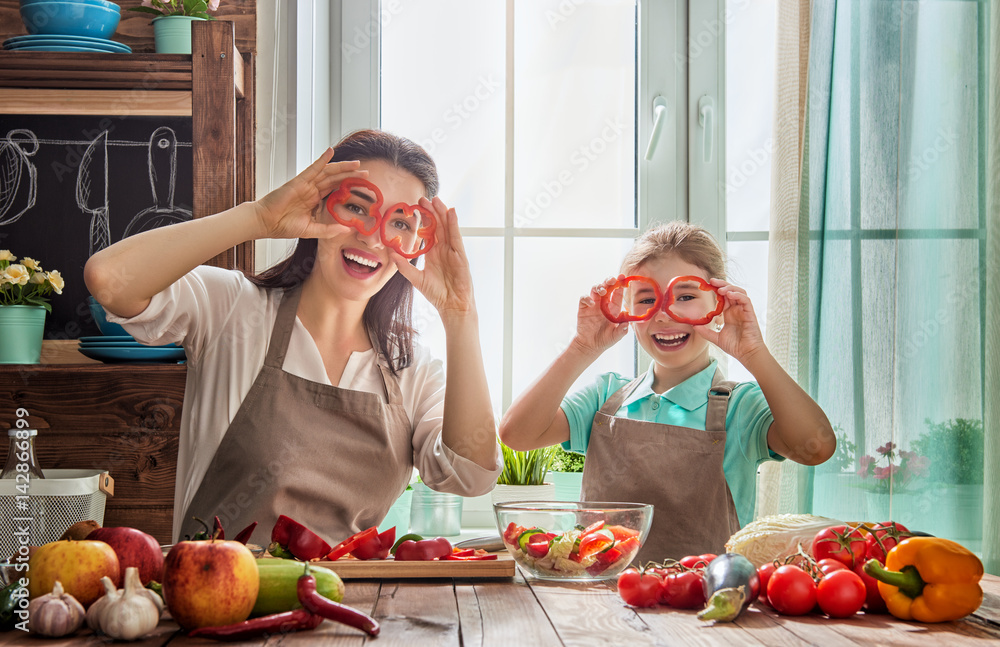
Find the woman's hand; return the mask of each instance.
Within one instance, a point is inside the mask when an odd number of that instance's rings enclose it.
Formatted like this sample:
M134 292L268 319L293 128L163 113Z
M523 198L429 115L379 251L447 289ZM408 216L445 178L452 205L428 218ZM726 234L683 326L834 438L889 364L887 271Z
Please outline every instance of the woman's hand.
M589 355L599 355L619 341L628 333L629 328L628 323L614 323L607 319L600 307L600 301L618 280L614 277L609 277L603 283L593 286L589 294L580 298L577 319L577 333L570 344ZM613 310L620 307L624 291L620 290L612 295Z
M693 326L696 332L745 365L747 359L766 347L751 301L745 290L732 285L723 280L712 278L709 283L718 288L719 297L724 299L725 303L721 316L724 324L718 332L714 327L714 322L707 325Z
M352 177L365 177L368 171L359 170L360 161L345 161L328 163L335 151L329 147L319 158L295 177L258 200L255 204L261 231L260 238L327 238L343 231L331 218L322 217L325 212L323 201L343 180Z
M422 270L410 264L408 260L390 248L390 256L400 272L438 311L444 320L450 315L463 316L475 312L475 305L471 273L463 241L460 234L455 210L447 207L439 197L432 200L422 197L419 202L419 206L433 214L436 222L435 241L432 247L424 256L424 266Z

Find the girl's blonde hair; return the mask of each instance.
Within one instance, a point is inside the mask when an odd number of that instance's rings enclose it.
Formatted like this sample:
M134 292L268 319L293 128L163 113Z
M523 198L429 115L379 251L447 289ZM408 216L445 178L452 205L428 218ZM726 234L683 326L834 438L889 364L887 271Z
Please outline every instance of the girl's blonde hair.
M672 221L651 227L637 239L622 261L620 273L627 275L632 275L640 265L654 258L675 254L690 264L698 266L707 273L709 278L726 278L724 253L712 235L702 227L681 221Z

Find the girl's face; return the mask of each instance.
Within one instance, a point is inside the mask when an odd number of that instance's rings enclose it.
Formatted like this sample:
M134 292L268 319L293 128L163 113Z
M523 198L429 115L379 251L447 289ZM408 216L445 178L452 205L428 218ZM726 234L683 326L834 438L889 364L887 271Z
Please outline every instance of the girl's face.
M364 235L354 228L334 223L343 233L331 238L319 240L316 266L313 273L318 273L332 289L350 299L367 301L381 289L397 271L395 264L390 260L389 251L382 242L378 230L369 235ZM363 161L359 168L368 171L367 180L379 187L384 199L382 208L399 203L416 204L425 194L424 184L411 173L381 160ZM360 190L345 204L346 208L357 210L361 214L371 203ZM334 222L322 201L317 208L317 217L323 222Z
M662 306L650 319L632 324L638 342L658 366L670 370L690 371L692 375L709 364L709 342L695 333L692 325L676 322L665 312ZM677 276L695 275L707 280L711 278L703 268L684 261L681 257L672 254L651 259L638 266L631 274L646 276L655 280L663 289ZM641 306L630 307L631 311L642 310Z

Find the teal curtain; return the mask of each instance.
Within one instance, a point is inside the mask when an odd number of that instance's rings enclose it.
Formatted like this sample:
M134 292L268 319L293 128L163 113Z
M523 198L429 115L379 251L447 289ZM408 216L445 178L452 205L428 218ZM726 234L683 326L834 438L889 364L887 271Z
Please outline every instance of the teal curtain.
M990 68L990 3L986 0L817 0L813 5L802 204L809 223L808 381L810 390L828 414L839 435L838 452L831 461L812 470L809 498L813 512L848 521L898 521L906 526L954 539L982 555L984 547L984 492L995 477L984 465L985 434L983 409L987 335L996 322L987 319L988 235L995 232L997 214L989 206L992 167L989 162Z

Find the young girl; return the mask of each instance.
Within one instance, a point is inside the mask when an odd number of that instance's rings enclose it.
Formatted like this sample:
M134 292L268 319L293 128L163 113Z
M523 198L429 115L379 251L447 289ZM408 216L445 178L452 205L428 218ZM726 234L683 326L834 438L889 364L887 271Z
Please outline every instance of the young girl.
M821 464L835 452L835 437L826 415L780 366L766 348L747 293L725 281L723 253L708 231L680 221L651 228L637 240L621 265L622 274L648 277L664 290L676 276L698 276L711 284L723 302L722 314L703 325L678 322L668 314L667 298L649 319L631 323L639 344L653 360L649 371L633 380L611 372L600 376L593 385L567 396L567 391L588 365L627 334L628 323L614 323L603 313L599 303L617 281L612 277L580 299L577 332L568 348L509 409L500 424L500 438L513 449L524 450L562 443L566 449L587 454L583 479L583 499L594 501L634 501L654 504L653 526L638 558L658 561L687 555L724 552L725 541L754 515L756 472L762 461L788 458L807 465ZM741 362L758 381L738 384L725 381L708 351L712 343ZM638 292L635 283L624 301L634 314L655 300Z
M415 464L428 487L468 496L489 492L502 468L480 346L470 272L455 213L435 196L438 185L436 167L424 150L410 141L374 130L351 134L292 180L255 202L244 203L222 213L137 234L96 253L84 268L87 285L109 316L146 344L181 343L187 353L187 380L180 435L174 511L174 540L199 530L192 517L210 519L217 514L233 534L254 521L260 522L252 541L267 546L276 517L287 514L335 543L380 521L408 483ZM292 256L256 277L200 264L238 243L263 238L298 238ZM411 308L414 285L437 308L446 330L448 360L447 371L412 342ZM400 242L419 231L400 203L431 213L437 224L421 270L400 254ZM382 223L383 227L360 226L360 222ZM324 199L337 189L338 201ZM356 185L359 177L374 185Z

